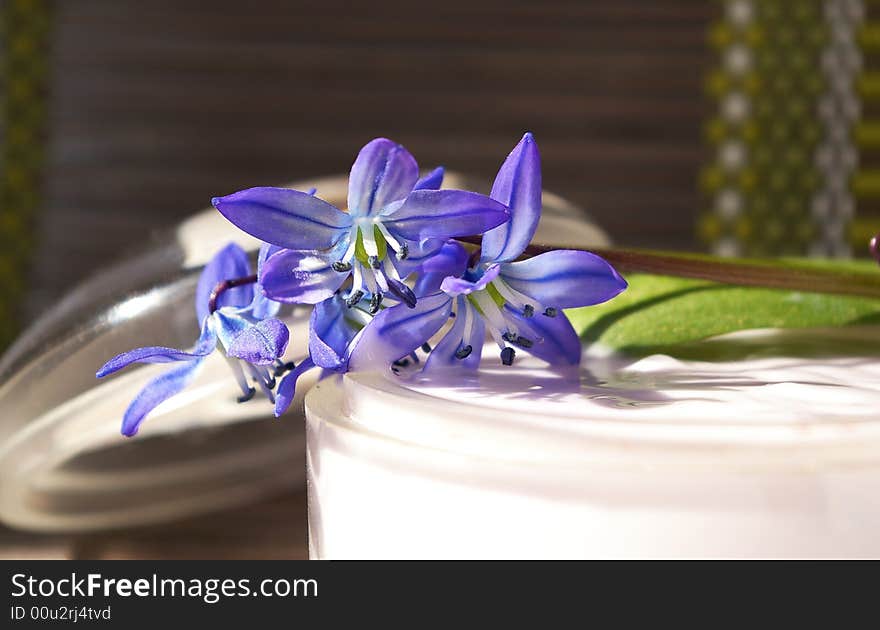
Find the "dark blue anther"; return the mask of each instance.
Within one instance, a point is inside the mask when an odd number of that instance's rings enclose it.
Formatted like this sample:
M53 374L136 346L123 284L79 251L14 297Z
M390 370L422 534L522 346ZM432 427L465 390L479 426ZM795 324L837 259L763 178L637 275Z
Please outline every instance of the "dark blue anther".
M256 391L253 387L249 387L248 392L245 394L237 398L237 403L244 403L250 400L254 397Z
M360 301L364 294L363 290L356 290L346 301L346 305L350 308L352 307Z
M471 354L473 349L471 345L465 345L457 350L454 355L456 359L462 360L466 358Z
M515 343L520 346L524 348L531 348L533 345L533 341L527 338L519 335L516 339Z
M282 362L280 359L275 361L273 375L277 378L290 371L295 368L295 363L291 361L292 362Z
M511 366L515 357L515 350L511 347L505 347L501 352L501 359L503 364L507 366Z

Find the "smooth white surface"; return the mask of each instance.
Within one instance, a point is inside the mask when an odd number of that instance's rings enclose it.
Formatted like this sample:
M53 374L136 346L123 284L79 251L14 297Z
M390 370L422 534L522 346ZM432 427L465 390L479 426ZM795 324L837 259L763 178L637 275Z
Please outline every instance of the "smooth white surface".
M866 357L764 358L724 362L683 361L656 355L629 364L590 356L576 375L549 372L538 360L525 359L505 370L492 355L474 379L398 379L370 372L320 382L307 397L311 554L319 558L465 557L880 557L880 425L876 412L880 403L880 361ZM827 333L849 336L876 334L876 328ZM770 331L751 331L735 335L750 343Z

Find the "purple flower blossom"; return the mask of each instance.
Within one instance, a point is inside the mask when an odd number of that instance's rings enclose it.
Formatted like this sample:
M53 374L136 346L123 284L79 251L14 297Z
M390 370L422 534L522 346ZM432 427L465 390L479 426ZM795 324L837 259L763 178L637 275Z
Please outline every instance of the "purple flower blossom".
M374 139L361 150L351 170L346 212L306 192L277 188L253 188L212 200L216 208L236 226L265 241L254 277L244 250L229 244L205 268L198 283L195 306L202 332L190 351L164 347L143 347L116 356L97 372L99 379L136 362L179 364L147 384L126 410L121 432L133 436L148 413L189 384L206 358L220 345L242 389L241 402L255 395L248 378L259 384L279 416L291 405L300 376L316 368L325 374L397 364L420 349L429 354L426 369L478 366L487 334L498 344L503 364L511 364L518 348L556 365L578 364L581 356L580 341L562 309L599 303L615 297L627 284L601 257L582 251L553 251L519 261L536 231L541 209L540 156L532 135L527 133L502 164L489 197L466 191L440 189L444 173L441 167L419 180L416 161L403 147L385 139ZM309 355L296 366L281 363L290 334L277 315L282 302L314 305L309 324ZM483 234L480 251L471 254L454 237ZM404 282L414 273L418 276L412 288ZM393 306L382 305L386 296L397 303ZM211 296L220 282L226 290ZM433 350L427 343L440 337Z
M275 318L280 305L264 297L261 291L250 284L229 289L218 296L215 311L211 314L209 304L212 291L219 282L250 275L252 271L246 254L238 245L230 244L215 255L202 272L196 289L195 306L202 332L195 346L187 351L158 346L138 348L121 354L108 361L96 374L99 379L134 363L160 363L175 362L181 364L150 381L126 409L121 432L128 437L134 435L147 414L162 402L183 390L195 377L204 361L220 344L243 392L240 402L249 399L256 391L248 385L247 375L257 382L270 400L274 400L275 379L268 367L277 363L285 351L289 340L289 331L281 321ZM265 245L260 252L259 265L263 264L272 250Z
M444 174L440 168L419 180L417 162L404 147L381 137L370 142L360 152L350 172L347 213L308 193L278 188L252 188L212 200L213 204L227 219L246 232L282 249L268 259L260 275L260 281L268 297L281 302L316 304L333 296L351 276L352 282L345 294L346 303L353 306L366 297L371 313L377 313L386 294L413 308L417 298L403 280L439 249L445 239L455 236L480 234L507 221L508 211L504 205L483 195L462 190L438 190Z
M351 306L343 296L337 294L317 304L312 312L309 325L309 357L301 362L279 382L275 404L275 417L282 415L293 401L296 385L301 375L312 369L322 369L325 373L342 373L347 371L351 353L357 343L361 331L368 326L373 317L369 312L370 306L369 301L365 299Z
M490 197L510 207L511 221L484 233L479 259L469 259L463 247L453 241L445 244L417 282L418 303L412 311L393 306L378 315L355 350L353 366L364 366L381 362L386 364L409 354L440 332L452 317L454 322L429 354L426 369L459 366L474 369L479 363L484 339L487 331L498 345L502 362L507 366L512 363L518 347L554 365L578 365L581 355L580 340L562 309L597 304L611 299L626 288L626 283L605 260L589 252L570 250L553 251L517 262L534 235L540 217L541 203L540 155L532 135L527 133L506 159L495 180Z

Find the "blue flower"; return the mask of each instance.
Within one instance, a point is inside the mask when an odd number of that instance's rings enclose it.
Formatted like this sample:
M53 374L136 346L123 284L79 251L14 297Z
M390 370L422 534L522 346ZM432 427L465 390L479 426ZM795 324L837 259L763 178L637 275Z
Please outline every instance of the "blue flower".
M281 416L292 403L298 379L306 372L312 369L320 368L326 373L343 373L347 371L352 350L356 347L360 332L367 327L373 318L369 312L370 304L366 298L351 306L339 293L315 305L311 315L309 327L309 357L302 361L279 382L275 404L275 416Z
M487 330L498 346L504 365L512 364L517 349L523 349L553 365L573 365L579 363L581 356L580 340L562 309L598 304L614 297L626 288L626 282L604 259L586 251L559 250L518 261L535 233L541 211L541 177L539 152L532 135L527 133L506 159L498 173L490 196L510 208L510 221L486 232L483 237L479 257L469 257L461 245L453 241L444 244L417 282L418 305L412 310L404 310L397 306L385 310L376 317L356 349L352 364L358 366L393 361L414 351L440 332L452 317L453 322L429 355L426 368L451 367L477 368Z
M290 334L285 324L275 317L281 304L268 299L251 284L228 289L216 297L216 311L210 312L211 293L220 281L249 276L252 271L246 254L238 245L230 244L215 255L202 272L196 289L195 306L198 319L201 324L201 334L195 346L187 351L164 347L143 347L120 354L106 363L96 374L99 379L134 363L160 363L175 362L181 364L150 381L126 409L121 432L128 437L134 435L147 414L162 402L180 392L193 380L206 357L216 349L219 342L242 390L241 402L253 396L255 390L248 385L247 374L257 382L269 398L273 400L274 377L267 368L279 361L286 349ZM260 267L272 252L272 247L264 246L261 250L259 260Z
M381 137L363 146L350 172L347 213L308 193L280 188L257 187L213 199L212 203L227 219L246 232L283 249L268 258L259 279L268 297L281 302L316 304L333 296L351 276L353 282L345 294L346 304L354 305L367 298L370 312L378 311L386 294L413 308L417 298L403 280L438 250L448 237L480 234L507 221L509 214L504 205L483 195L462 190L438 190L444 176L441 168L419 180L417 162L404 147Z

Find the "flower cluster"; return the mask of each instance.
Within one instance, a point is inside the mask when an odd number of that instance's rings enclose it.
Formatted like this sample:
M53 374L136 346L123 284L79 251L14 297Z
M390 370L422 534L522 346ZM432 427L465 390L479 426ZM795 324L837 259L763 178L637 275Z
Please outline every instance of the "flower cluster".
M245 253L235 245L226 246L206 267L197 286L196 309L201 326L201 337L190 352L161 347L140 348L115 357L97 372L100 378L134 362L182 362L147 385L124 414L123 433L131 436L149 411L187 385L206 356L220 346L242 387L242 401L254 396L247 377L259 385L280 415L291 405L299 376L311 369L335 372L378 367L396 370L405 364L419 364L423 370L473 370L479 365L487 337L497 344L502 364L511 365L519 349L555 365L575 365L581 358L580 340L562 309L602 303L626 289L626 283L605 260L586 251L560 250L523 258L541 216L541 172L539 151L532 135L527 133L502 164L489 196L461 190L441 189L444 169L438 168L420 179L417 161L404 147L386 139L374 139L361 150L351 169L346 210L339 209L310 192L260 186L213 199L213 206L238 228L264 241L253 277ZM313 304L309 327L309 355L297 364L282 362L290 332L276 316L282 304ZM483 236L479 246L460 240Z

